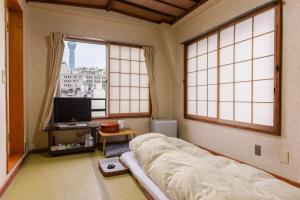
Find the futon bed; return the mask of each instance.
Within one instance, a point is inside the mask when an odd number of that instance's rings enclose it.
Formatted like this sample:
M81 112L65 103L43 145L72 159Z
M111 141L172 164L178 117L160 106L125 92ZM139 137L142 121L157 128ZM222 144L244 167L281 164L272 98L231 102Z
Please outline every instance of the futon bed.
M157 200L233 200L300 200L300 189L286 183L259 169L246 165L225 157L215 155L183 140L166 136L158 133L150 133L134 138L129 145L131 152L126 153L121 156L121 160L128 166L133 175L144 189L150 194L151 198Z

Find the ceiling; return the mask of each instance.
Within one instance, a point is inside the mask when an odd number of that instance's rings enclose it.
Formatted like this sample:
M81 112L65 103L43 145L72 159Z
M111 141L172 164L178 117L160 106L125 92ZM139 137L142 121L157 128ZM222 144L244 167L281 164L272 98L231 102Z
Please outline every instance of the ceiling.
M27 2L36 2L52 4L56 4L81 7L91 8L98 9L103 9L108 11L112 11L124 14L133 17L160 24L160 23L164 23L173 24L175 23L192 11L203 4L209 0L27 0Z

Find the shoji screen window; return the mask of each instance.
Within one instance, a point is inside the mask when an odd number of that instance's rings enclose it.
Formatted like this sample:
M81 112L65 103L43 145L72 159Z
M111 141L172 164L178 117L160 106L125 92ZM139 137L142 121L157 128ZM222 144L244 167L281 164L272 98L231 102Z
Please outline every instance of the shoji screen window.
M215 31L207 35L202 36L197 40L187 44L186 73L187 84L186 107L185 116L187 118L205 121L266 132L273 134L279 134L280 128L280 41L280 24L281 18L279 6L273 6L273 7L258 11L252 14L220 27Z
M134 47L114 45L110 45L110 93L110 116L139 116L143 115L148 116L150 112L150 105L148 75L144 55L143 49Z
M198 42L191 44L188 49L188 58L187 67L188 79L187 86L188 84L187 96L188 104L187 102L188 114L193 115L215 118L217 117L217 64L218 58L217 53L217 34L213 34L209 36L204 38L203 38Z

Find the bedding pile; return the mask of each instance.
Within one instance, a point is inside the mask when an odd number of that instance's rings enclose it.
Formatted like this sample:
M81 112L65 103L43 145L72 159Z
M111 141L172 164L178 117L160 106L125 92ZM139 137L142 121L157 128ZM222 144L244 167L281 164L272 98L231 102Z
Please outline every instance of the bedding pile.
M269 200L300 200L300 189L297 188L275 178L271 175L263 171L227 158L213 155L207 151L180 139L168 137L158 133L149 133L135 138L130 142L129 146L140 164L148 175L170 199L175 200Z

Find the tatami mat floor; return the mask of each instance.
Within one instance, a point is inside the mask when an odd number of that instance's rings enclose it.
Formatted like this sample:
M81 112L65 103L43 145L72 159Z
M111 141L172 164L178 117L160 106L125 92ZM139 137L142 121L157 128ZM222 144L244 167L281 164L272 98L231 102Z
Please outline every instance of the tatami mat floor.
M97 167L97 160L104 157L100 150L95 153L88 153L55 157L49 157L45 154L30 154L27 159L24 165L20 170L8 189L1 199L5 200L95 200L146 200L145 196L132 176L128 174L111 177L103 177Z

